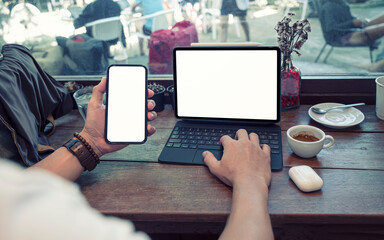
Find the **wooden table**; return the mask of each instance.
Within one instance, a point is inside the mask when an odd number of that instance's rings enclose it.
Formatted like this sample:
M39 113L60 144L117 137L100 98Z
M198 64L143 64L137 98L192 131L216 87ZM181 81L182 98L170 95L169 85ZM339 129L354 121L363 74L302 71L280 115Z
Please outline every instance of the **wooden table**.
M283 112L280 124L282 129L284 169L278 172L273 172L269 198L269 209L276 239L334 239L340 239L340 236L348 236L348 239L384 239L384 122L375 116L375 106L367 105L358 108L365 114L365 121L358 126L341 130L329 129L311 120L308 115L309 106L302 106L298 109ZM103 156L101 164L93 171L82 175L77 182L91 205L102 213L132 220L138 229L151 233L182 234L219 234L223 229L231 207L231 189L210 174L206 167L163 164L158 163L157 159L176 121L168 104L165 109L153 123L158 132L143 145L131 146L118 152ZM289 127L300 124L309 124L320 128L335 138L335 143L331 148L321 151L315 159L303 160L293 154L286 142L286 132ZM321 191L310 193L300 192L289 178L288 171L290 167L303 164L311 166L324 179L324 185ZM58 147L72 136L72 132L82 130L83 121L76 110L57 120L57 130L50 140L53 146Z

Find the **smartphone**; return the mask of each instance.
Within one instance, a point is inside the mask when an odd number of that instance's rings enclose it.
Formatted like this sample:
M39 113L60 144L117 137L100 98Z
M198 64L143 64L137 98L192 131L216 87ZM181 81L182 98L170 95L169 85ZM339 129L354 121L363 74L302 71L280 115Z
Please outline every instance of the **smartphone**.
M147 68L141 65L109 65L107 72L106 103L105 128L105 138L108 143L115 144L140 144L145 142L147 137Z

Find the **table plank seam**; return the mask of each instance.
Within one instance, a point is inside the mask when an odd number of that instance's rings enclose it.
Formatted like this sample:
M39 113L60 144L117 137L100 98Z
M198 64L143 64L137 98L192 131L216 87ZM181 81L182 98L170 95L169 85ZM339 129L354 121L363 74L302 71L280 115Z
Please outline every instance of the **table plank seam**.
M357 170L362 171L360 170L367 171L365 170L372 171L384 171L384 169L379 169L363 168L340 168L324 167L319 167L313 166L310 168L317 169L321 169L338 170ZM287 169L288 169L292 167L294 167L294 165L290 166L282 166Z

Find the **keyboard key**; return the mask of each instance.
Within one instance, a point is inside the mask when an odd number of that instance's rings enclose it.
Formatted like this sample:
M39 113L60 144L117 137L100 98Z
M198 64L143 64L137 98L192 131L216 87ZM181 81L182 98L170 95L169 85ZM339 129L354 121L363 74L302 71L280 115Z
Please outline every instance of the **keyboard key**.
M182 145L179 143L175 143L174 142L173 147L178 148Z
M173 145L173 143L167 143L166 146L168 147L172 147Z
M171 139L170 138L169 143L179 143L182 141L179 139Z
M189 145L187 144L182 144L181 147L184 148L189 148Z

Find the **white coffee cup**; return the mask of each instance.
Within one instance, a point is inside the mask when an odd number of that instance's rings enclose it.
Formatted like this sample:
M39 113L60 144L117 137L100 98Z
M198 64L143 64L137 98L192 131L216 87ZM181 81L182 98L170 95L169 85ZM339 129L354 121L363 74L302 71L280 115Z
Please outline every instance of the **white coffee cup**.
M307 125L298 125L292 127L288 129L287 134L287 138L288 144L294 153L300 157L305 158L311 158L315 156L323 149L331 147L335 141L333 137L329 135L327 135L319 128ZM308 136L313 136L319 140L307 141L301 141L294 138L296 136L300 134ZM330 141L326 145L325 143L326 139Z
M383 120L384 120L384 76L376 78L376 113L377 117Z

